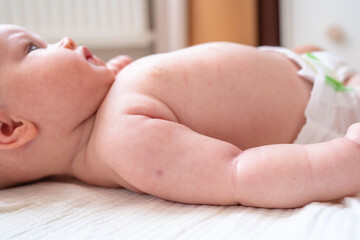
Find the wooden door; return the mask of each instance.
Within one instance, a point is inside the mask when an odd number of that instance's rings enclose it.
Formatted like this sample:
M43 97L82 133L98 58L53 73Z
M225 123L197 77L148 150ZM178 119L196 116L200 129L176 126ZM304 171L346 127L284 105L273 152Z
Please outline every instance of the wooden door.
M241 43L255 46L258 45L258 0L189 0L189 44L192 45L212 41L228 41Z

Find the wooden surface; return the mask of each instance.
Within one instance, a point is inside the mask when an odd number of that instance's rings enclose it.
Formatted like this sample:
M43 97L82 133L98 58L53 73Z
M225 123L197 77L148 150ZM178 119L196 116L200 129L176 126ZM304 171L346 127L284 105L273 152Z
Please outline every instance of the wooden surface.
M276 46L280 45L279 18L279 5L278 0L258 0L258 5L259 23L258 28L259 26L259 37L258 41L259 45L271 45Z
M229 41L252 45L258 45L258 29L257 0L189 0L189 43L192 45L212 41Z

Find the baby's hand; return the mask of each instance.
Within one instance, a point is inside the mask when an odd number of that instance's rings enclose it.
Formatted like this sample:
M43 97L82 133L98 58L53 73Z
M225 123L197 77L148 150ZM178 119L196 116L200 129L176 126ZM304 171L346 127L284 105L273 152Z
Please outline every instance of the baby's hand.
M360 123L354 123L356 124L352 124L348 129L345 137L356 143L360 146Z
M113 58L107 62L107 66L112 72L113 70L114 75L117 75L118 71L119 72L126 66L132 62L132 60L129 56L123 55L121 55L114 58Z

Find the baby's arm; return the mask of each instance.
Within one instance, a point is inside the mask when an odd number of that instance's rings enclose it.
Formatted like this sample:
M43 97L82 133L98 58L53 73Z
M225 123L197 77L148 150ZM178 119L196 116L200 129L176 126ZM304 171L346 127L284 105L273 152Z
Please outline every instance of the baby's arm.
M225 205L238 203L250 206L277 208L289 208L302 206L313 201L325 201L335 199L360 192L360 147L347 137L338 139L328 142L310 145L295 145L289 144L265 146L242 151L229 143L199 134L184 126L174 122L156 118L151 118L141 115L130 115L123 118L121 124L122 130L113 130L114 136L108 138L123 143L120 149L117 144L110 143L115 149L109 149L112 168L124 179L133 186L141 191L170 200L188 203L215 204ZM117 156L121 156L121 160L113 158L115 151Z
M352 126L345 137L326 142L316 144L302 145L288 144L290 145L273 145L256 148L245 151L237 158L237 189L246 189L246 192L239 192L238 199L240 203L254 206L283 208L302 206L313 201L328 201L355 194L360 192L360 141L354 141L360 139L360 125Z

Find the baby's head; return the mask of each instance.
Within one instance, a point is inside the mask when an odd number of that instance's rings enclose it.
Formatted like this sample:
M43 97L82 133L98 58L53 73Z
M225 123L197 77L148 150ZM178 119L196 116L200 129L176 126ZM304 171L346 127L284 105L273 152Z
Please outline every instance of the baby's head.
M64 166L56 156L63 154L65 162L69 154L74 154L76 144L80 142L84 133L82 129L92 119L102 101L106 95L114 79L114 74L107 68L105 64L91 54L86 48L77 46L70 38L64 38L56 44L48 44L38 36L17 26L9 25L0 25L0 187L27 181L34 180L58 171Z

